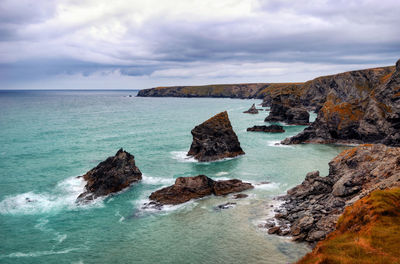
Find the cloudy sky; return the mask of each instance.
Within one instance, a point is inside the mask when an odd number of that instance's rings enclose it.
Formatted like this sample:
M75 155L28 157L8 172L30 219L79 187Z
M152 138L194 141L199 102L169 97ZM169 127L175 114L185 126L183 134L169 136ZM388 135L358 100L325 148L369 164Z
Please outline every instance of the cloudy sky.
M400 57L400 1L396 0L295 0L137 0L0 0L0 89L139 89L157 86L220 83L304 81L318 76L355 69L394 64Z

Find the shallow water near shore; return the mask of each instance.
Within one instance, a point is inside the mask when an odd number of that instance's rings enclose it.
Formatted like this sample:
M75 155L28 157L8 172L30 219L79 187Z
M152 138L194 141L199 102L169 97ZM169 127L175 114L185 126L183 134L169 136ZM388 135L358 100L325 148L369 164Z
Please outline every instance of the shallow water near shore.
M300 183L309 171L320 170L321 175L327 175L329 161L346 147L342 146L312 145L280 146L275 144L285 138L301 131L304 126L285 126L285 134L274 134L246 132L246 128L255 125L262 125L267 112L262 110L258 115L242 114L254 103L259 104L262 100L250 100L203 98L150 98L128 97L136 92L120 91L0 91L0 263L286 263L295 261L309 250L306 245L294 243L287 238L268 235L265 229L257 227L272 213L273 197ZM173 183L176 177L197 175L204 174L214 179L238 178L255 184L259 182L271 182L245 192L250 197L236 201L231 197L208 197L178 206L168 207L161 211L141 210L151 192ZM115 154L120 147L133 154L137 165L143 173L143 181L118 194L81 206L75 203L76 198L83 190L85 182L75 177L85 173L107 157ZM209 163L199 163L184 156L191 144L191 129L208 118L227 109L233 127L246 154L238 158ZM232 209L216 210L216 206L227 202L237 203Z

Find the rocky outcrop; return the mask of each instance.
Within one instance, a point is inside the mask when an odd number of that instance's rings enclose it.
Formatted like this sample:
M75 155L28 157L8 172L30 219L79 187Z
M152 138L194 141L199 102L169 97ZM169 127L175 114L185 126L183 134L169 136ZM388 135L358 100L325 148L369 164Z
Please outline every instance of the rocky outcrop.
M345 207L366 196L374 190L400 186L400 148L389 147L379 144L377 145L362 145L345 151L340 154L329 163L329 175L325 177L320 177L318 172L308 173L303 183L289 190L286 196L281 198L285 201L275 216L278 222L277 226L270 220L267 225L272 230L271 233L293 236L294 240L301 241L306 241L312 244L325 238L327 234L334 230L339 216L341 215Z
M187 155L192 156L197 160L201 162L206 162L218 160L226 158L230 158L245 154L241 147L237 136L233 130L227 113L226 111L218 114L199 125L194 128L191 132L193 139L190 149Z
M254 125L256 126L250 127L252 128L247 128L247 131L254 132L259 132L276 133L284 133L285 131L282 126L276 125L264 126L266 125L258 126Z
M340 90L336 89L331 89L326 98L327 98L318 114L316 121L309 127L299 134L282 142L284 144L313 143L381 143L394 146L400 146L400 60L396 63L396 68L388 68L372 69L368 71L370 79L365 80L365 76L362 77L353 72L352 78L348 80L349 84ZM392 69L392 71L388 73L388 69Z
M342 263L346 264L359 263L369 264L382 263L399 263L400 257L399 244L400 246L400 238L398 234L400 230L400 187L387 190L377 190L348 207L340 217L335 231L329 234L327 238L317 244L313 251L308 254L299 261L298 264L331 263Z
M177 178L174 185L164 188L152 193L149 198L156 204L161 205L175 205L183 203L193 199L197 199L205 196L212 195L221 196L253 188L252 184L243 182L237 179L215 181L204 175L200 175L193 177L181 177Z
M248 110L243 112L244 113L254 114L258 114L258 110L259 111L256 107L254 103Z
M86 191L78 196L78 201L85 201L94 199L101 196L105 196L119 191L142 179L142 174L139 169L135 164L134 156L125 151L121 148L115 155L116 156L109 157L104 161L100 163L94 168L82 176L87 183L85 186Z
M289 94L282 94L273 99L269 115L265 118L264 122L284 122L288 124L301 125L309 125L309 113L305 108L299 107L298 103L298 99Z

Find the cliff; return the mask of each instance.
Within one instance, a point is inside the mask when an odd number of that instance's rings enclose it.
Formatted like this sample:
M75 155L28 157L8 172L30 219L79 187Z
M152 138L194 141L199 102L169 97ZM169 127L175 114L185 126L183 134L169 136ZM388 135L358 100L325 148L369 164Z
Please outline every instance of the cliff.
M308 254L299 261L298 264L333 263L349 264L358 263L370 264L381 263L400 263L400 187L388 190L378 190L373 192L368 196L360 200L348 207L340 217L335 231L330 234L324 241L319 242L312 252Z
M394 67L389 67L372 69L341 74L336 76L328 82L319 80L312 86L317 87L316 84L321 84L322 89L311 89L312 93L306 93L302 98L311 98L308 103L311 105L319 104L325 100L315 122L309 127L299 134L282 142L286 144L311 143L381 143L396 146L400 146L400 134L398 129L400 128L400 59ZM321 94L328 93L325 97Z

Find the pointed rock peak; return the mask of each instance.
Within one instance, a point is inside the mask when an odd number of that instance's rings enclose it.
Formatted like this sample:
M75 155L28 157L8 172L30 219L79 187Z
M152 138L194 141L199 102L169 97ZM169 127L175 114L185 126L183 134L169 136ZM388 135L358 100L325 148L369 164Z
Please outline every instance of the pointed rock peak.
M120 148L117 152L115 156L118 156L120 154L126 152L122 149L124 148Z
M215 124L223 125L229 127L231 127L231 124L228 115L227 111L226 111L219 113L202 123L201 125L217 125Z
M400 71L400 58L396 63L396 70L399 71Z

